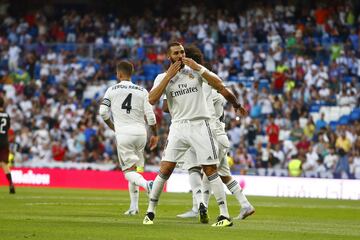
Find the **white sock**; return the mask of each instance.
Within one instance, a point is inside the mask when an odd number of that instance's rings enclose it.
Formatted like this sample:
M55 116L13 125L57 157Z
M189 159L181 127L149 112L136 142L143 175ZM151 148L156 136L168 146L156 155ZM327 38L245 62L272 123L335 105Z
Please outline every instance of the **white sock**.
M128 187L130 198L130 209L137 209L138 211L139 192L139 187L134 184L135 183L128 182Z
M219 206L220 211L220 215L222 215L228 218L229 218L229 216L226 199L226 195L224 190L223 183L217 172L207 177L210 183L211 188L214 194L216 200Z
M170 176L166 176L160 173L156 176L156 177L153 183L152 189L150 195L149 203L148 207L147 212L151 212L155 213L156 207L158 203L159 198L163 190L164 185L167 180L169 177Z
M196 201L196 212L199 207L200 203L203 202L203 198L201 188L202 190L202 183L200 169L194 169L194 168L189 170L189 180L192 191Z
M140 186L146 190L147 190L147 182L142 175L138 173L133 171L130 171L125 173L125 177L129 182L133 183L138 186Z
M194 191L193 193L192 191L192 203L193 203L192 207L192 211L194 212L198 212L198 206L197 201L195 195Z
M231 193L235 196L239 203L241 207L249 207L250 205L250 204L243 192L239 184L236 180L232 178L229 182L230 183L226 184L227 187Z
M210 183L207 177L205 175L202 180L202 185L203 199L204 203L208 208L209 202L209 201L211 194L211 188Z

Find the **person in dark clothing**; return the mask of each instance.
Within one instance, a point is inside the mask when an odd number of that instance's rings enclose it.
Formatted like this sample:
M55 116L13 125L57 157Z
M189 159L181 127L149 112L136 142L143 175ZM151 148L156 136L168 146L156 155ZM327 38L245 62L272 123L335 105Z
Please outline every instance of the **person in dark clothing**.
M5 112L5 103L4 99L0 96L0 165L6 175L9 185L9 190L10 194L14 194L15 193L15 189L14 185L12 181L11 173L8 165L9 155L9 149L8 132L10 128L10 119L9 115Z

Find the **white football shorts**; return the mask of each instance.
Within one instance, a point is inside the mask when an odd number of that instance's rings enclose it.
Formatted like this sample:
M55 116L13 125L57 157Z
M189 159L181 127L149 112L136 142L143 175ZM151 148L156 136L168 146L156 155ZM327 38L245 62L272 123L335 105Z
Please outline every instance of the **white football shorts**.
M146 144L147 136L145 135L137 135L119 134L120 133L116 134L117 146L118 156L120 164L120 166L123 171L127 169L128 169L134 165L137 167L143 167L144 165L144 149Z

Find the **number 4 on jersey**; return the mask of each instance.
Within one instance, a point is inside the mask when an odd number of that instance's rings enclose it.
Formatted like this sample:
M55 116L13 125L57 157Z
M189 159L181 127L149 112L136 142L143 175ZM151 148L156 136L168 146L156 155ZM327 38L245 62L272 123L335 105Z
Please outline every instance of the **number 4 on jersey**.
M121 106L122 109L126 109L127 114L130 114L130 110L132 109L131 104L132 97L132 93L130 93L125 99L122 104L122 108Z

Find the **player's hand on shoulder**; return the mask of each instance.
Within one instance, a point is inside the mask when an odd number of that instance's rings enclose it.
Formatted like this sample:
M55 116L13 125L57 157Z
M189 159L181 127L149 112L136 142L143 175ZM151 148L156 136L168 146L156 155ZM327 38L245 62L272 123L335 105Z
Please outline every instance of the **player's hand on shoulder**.
M181 61L176 61L176 62L171 64L167 71L167 76L171 78L175 76L176 74L180 69L181 65Z
M182 61L183 63L192 69L196 71L199 71L201 69L201 65L200 65L193 60L194 59L188 58L183 58Z

